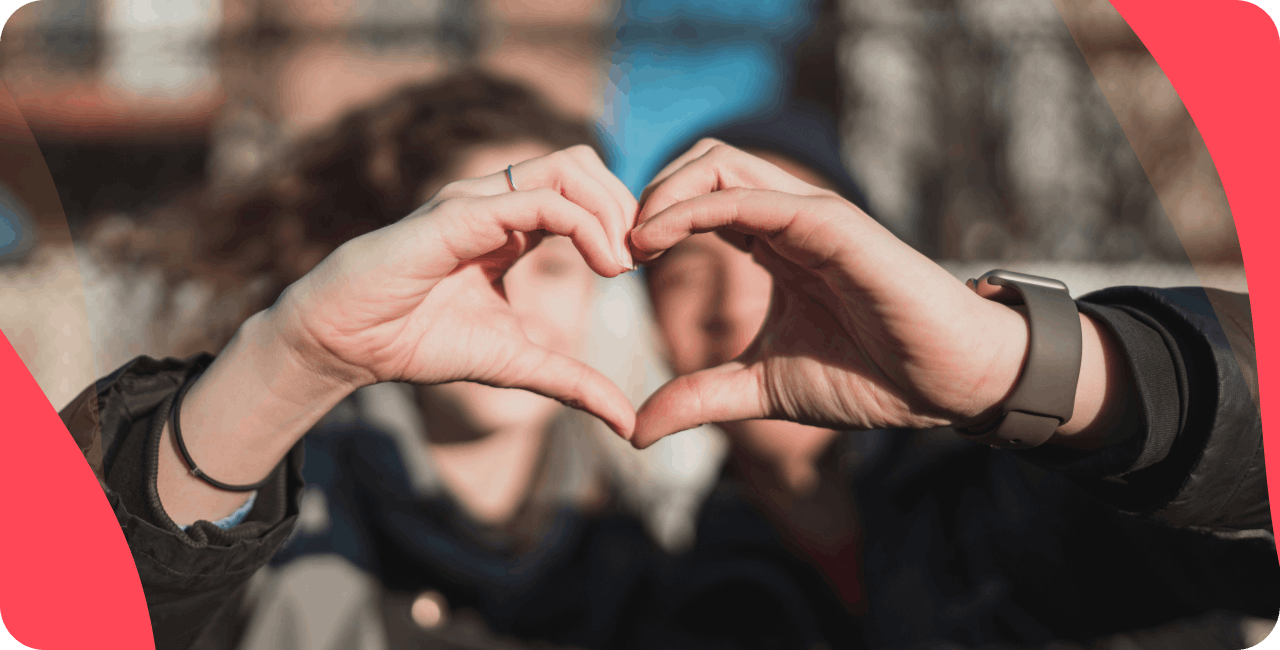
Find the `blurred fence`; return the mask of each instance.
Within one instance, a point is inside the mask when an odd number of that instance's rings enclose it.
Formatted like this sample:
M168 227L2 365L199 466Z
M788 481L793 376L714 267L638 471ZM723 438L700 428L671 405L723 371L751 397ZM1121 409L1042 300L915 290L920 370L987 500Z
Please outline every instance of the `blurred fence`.
M564 111L601 120L602 132L617 136L622 158L660 155L663 141L761 107L761 94L787 93L821 105L840 119L846 162L867 193L874 214L910 243L937 259L1240 262L1239 247L1220 181L1191 119L1153 60L1106 0L619 0L423 0L40 0L17 11L0 41L0 73L38 138L70 218L105 209L134 209L206 180L235 183L268 166L282 143L406 82L429 79L467 62L535 86ZM618 169L637 186L653 163L621 161Z
M601 120L601 131L628 155L665 156L661 141L760 109L767 93L783 93L817 106L839 120L846 164L865 190L875 216L962 279L997 266L1063 278L1077 295L1111 284L1206 285L1246 291L1239 247L1222 187L1194 124L1159 68L1107 0L484 0L41 0L24 6L7 22L0 43L0 77L33 134L72 227L94 212L140 210L198 183L237 183L269 166L284 142L404 83L430 79L467 63L533 86L564 112ZM96 375L87 355L74 356L89 344L84 314L59 312L84 301L50 188L36 207L30 196L0 192L0 213L14 228L35 233L40 248L0 232L0 299L7 307L3 327L57 406ZM5 172L4 183L40 171L33 143L26 159ZM616 167L641 184L650 159ZM25 134L15 114L6 114L13 132ZM712 63L733 73L716 76Z
M918 248L936 258L1105 261L1180 260L1239 262L1239 247L1221 183L1190 117L1154 60L1107 0L841 0L844 35L840 49L847 104L843 122L847 163L863 185L877 216Z
M144 209L196 183L237 183L267 167L286 142L402 85L434 79L465 63L532 85L565 112L586 117L598 114L610 20L617 9L597 0L489 0L477 3L440 0L42 0L19 9L7 24L0 46L0 73L43 149L68 215L73 222L98 211Z

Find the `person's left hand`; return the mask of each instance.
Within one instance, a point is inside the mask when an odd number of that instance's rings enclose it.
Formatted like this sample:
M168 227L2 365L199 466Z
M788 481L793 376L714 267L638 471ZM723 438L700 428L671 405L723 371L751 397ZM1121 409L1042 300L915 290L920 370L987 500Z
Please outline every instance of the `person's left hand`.
M294 343L300 355L326 375L346 378L352 387L387 381L433 384L463 381L530 390L593 413L625 436L630 431L631 408L616 387L592 367L531 342L505 299L502 279L507 270L548 233L567 237L595 273L611 277L628 270L632 262L623 242L634 218L637 203L588 147L576 147L514 165L513 175L520 188L513 192L504 173L451 183L417 211L398 222L347 242L286 291L269 315L282 339Z

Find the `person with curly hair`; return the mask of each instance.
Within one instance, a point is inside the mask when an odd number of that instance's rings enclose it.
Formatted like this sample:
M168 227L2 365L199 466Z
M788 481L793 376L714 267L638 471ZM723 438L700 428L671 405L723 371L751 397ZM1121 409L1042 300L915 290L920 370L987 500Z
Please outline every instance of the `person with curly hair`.
M141 218L103 218L84 248L101 342L120 345L106 365L143 352L187 359L130 360L64 410L74 435L107 451L92 460L133 549L149 604L158 647L323 648L358 637L383 648L454 642L460 647L508 647L527 639L597 648L728 633L720 622L681 629L643 615L671 598L695 599L678 578L704 575L704 590L741 577L755 586L736 590L742 600L792 599L843 616L814 571L785 555L763 518L740 497L723 495L704 508L725 451L720 435L703 427L657 453L638 454L613 432L627 429L630 409L664 379L640 283L632 276L606 282L632 266L620 242L635 215L635 199L603 165L588 126L560 117L519 86L467 71L433 83L406 88L298 144L253 188L191 195ZM303 359L261 348L260 327L315 291L341 293L337 319L393 318L377 327L392 338L347 351L356 365L382 358L383 374L357 391L306 399L270 379ZM268 424L237 405L261 398L305 401L316 418ZM805 605L770 616L772 632L814 640L829 638ZM303 324L307 338L347 330L354 321ZM245 393L210 400L203 386L229 381ZM192 474L195 468L224 483L253 484L247 491L221 489ZM257 369L229 380L234 359L251 360ZM375 264L386 275L368 276L347 264ZM180 411L183 446L166 416ZM373 241L400 252L360 253ZM421 296L410 285L426 278L435 288ZM771 568L768 579L749 578L758 564ZM270 430L284 435L252 440L240 436ZM711 518L718 534L693 536ZM74 425L96 409L96 427ZM587 418L555 400L605 417Z

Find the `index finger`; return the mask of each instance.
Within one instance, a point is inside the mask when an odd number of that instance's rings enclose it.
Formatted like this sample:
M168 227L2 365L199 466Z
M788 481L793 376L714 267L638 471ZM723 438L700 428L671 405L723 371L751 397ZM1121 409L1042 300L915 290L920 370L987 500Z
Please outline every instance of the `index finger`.
M443 188L433 201L462 197L492 196L544 188L552 189L597 217L604 228L615 256L625 268L630 269L634 264L625 245L626 234L635 222L636 201L590 148L584 145L580 145L516 163L510 167L510 177L505 169L486 176L455 182Z
M778 191L733 188L701 195L672 205L636 227L631 234L630 241L636 259L653 259L693 234L728 230L765 239L775 251L791 261L807 268L818 268L851 251L881 241L872 221L851 204L834 196L799 196Z
M714 140L704 140L687 154L670 165L656 184L647 189L637 220L637 227L673 205L710 193L735 188L769 190L799 196L822 197L835 197L832 192L806 183L778 167L762 159ZM632 250L637 260L648 261L654 258ZM673 168L684 160L681 166Z
M605 224L612 241L617 242L625 255L622 263L634 266L625 243L627 234L634 226L638 212L638 202L626 186L606 165L594 149L585 145L580 145L564 150L576 159L584 171L598 182L615 199L622 210L623 220L617 224L611 223Z
M665 166L655 176L646 186L641 194L640 203L644 203L650 193L669 176L692 161L702 156L714 147L726 143L714 138L702 138L691 147Z

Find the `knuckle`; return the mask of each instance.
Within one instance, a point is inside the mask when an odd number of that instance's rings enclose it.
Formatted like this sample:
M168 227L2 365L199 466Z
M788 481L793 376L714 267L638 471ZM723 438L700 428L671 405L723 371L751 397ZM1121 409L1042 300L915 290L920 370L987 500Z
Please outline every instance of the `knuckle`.
M457 196L443 198L436 204L435 209L443 214L448 214L457 211L465 211L468 209L469 199Z
M696 143L695 147L701 148L712 149L718 146L727 146L724 142L716 138L706 137L701 139Z
M560 194L557 190L546 187L541 187L529 191L528 193L533 202L537 204L540 209L545 209L555 203L562 198Z
M466 181L462 180L455 180L444 185L435 196L443 201L462 196L464 196L468 193L465 191Z
M417 207L411 212L400 219L399 222L405 222L414 220L430 213L435 210L442 200L433 197L433 199Z
M554 171L563 172L574 167L577 163L570 149L565 149L550 154L547 158L548 162Z
M829 194L820 198L820 208L824 211L838 211L847 209L851 205L845 199L834 193Z
M734 147L725 143L718 141L714 141L717 143L708 150L709 155L717 159L727 158L731 158L738 155L740 151Z
M580 159L594 159L599 160L599 156L595 149L589 145L585 144L578 144L567 148L564 151Z
M847 200L836 191L819 187L815 187L814 196L821 198L835 200L843 203L847 203Z
M476 199L468 197L461 197L445 200L439 206L437 212L441 218L439 222L442 226L447 227L458 224L473 225L478 221L486 216L486 211L478 209L479 205Z
M353 249L359 245L359 239L356 238L343 243L333 250L326 259L327 265L339 268L343 268L349 265L350 261L354 254Z
M327 259L328 263L332 268L341 269L351 269L362 260L375 253L374 249L375 245L373 239L375 233L369 233L362 236L351 239L341 244L330 253Z

